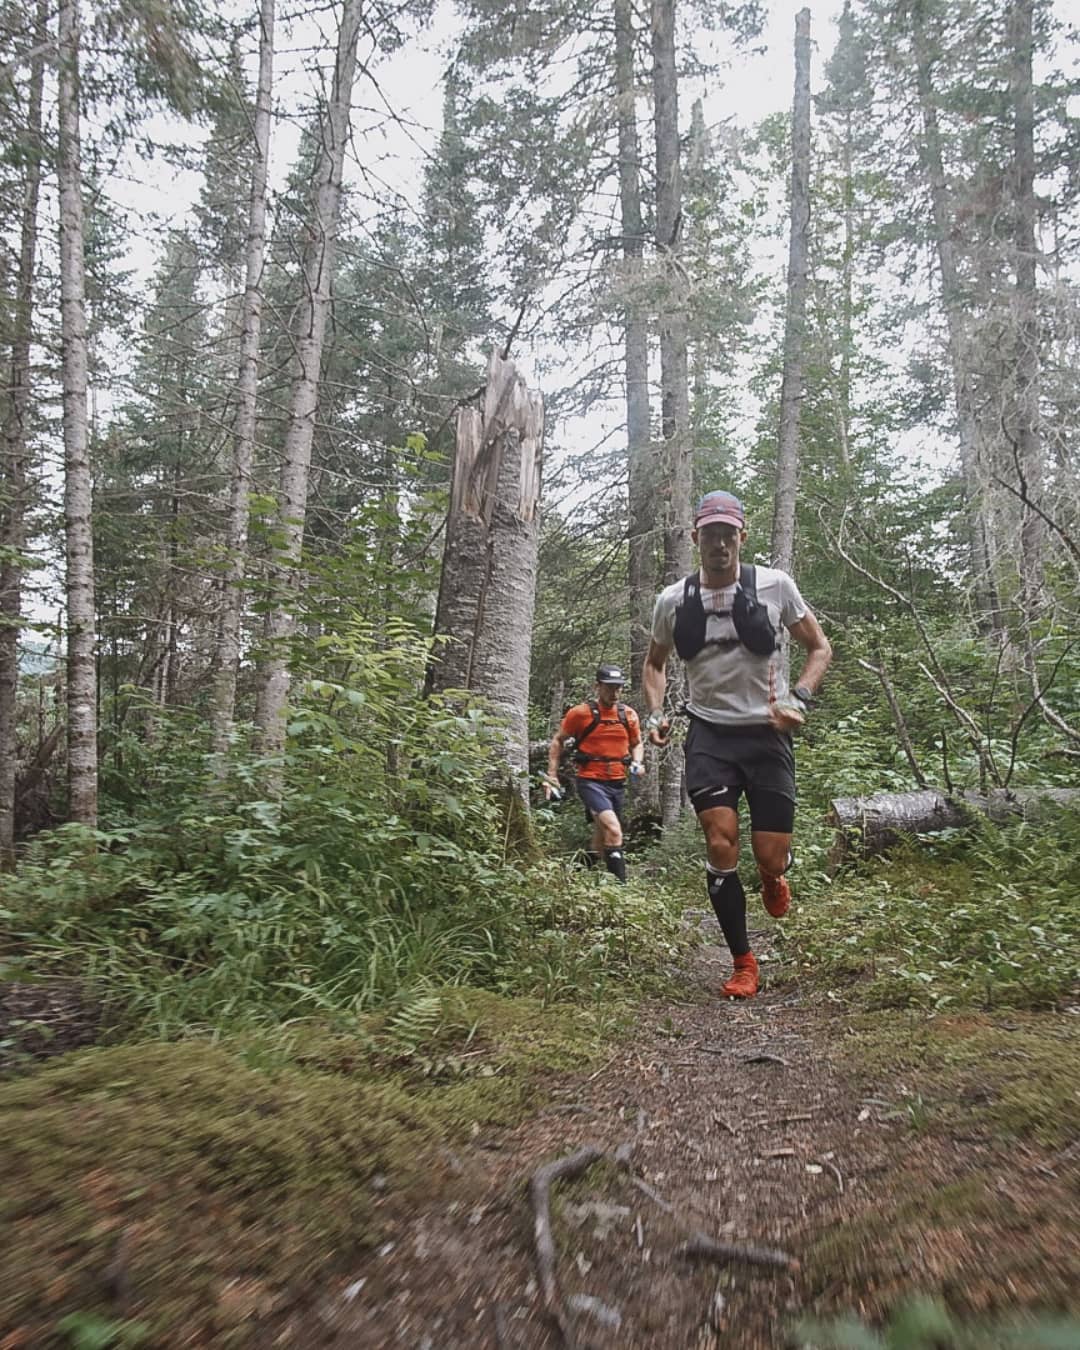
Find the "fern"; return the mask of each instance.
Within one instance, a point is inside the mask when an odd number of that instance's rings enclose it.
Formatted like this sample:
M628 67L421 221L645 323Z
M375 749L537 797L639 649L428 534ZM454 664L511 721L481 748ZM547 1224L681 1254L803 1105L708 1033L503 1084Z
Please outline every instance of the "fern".
M387 1024L384 1033L385 1044L391 1053L400 1056L411 1057L416 1055L420 1049L432 1041L440 1028L444 1019L442 995L425 991L409 999L392 1017Z

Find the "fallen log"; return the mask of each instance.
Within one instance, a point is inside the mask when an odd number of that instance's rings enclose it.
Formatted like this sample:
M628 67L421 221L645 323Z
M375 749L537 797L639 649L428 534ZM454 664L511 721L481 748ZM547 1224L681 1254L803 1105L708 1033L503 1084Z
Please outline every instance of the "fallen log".
M966 791L950 796L936 790L925 790L902 793L888 792L865 797L843 797L832 800L829 822L838 830L830 859L834 866L853 857L867 857L883 852L904 838L947 828L962 828L969 824L976 812L999 824L1018 817L1028 820L1039 819L1054 809L1080 809L1080 789L1034 788L994 789L985 794Z

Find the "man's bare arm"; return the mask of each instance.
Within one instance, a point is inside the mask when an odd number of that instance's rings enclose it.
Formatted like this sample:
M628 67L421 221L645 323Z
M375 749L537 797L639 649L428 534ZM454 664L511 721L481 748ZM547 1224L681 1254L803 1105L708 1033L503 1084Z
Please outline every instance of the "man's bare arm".
M547 774L557 785L560 759L567 737L560 728L553 736L549 745Z
M798 678L794 683L808 689L812 694L816 691L831 661L832 647L819 622L811 611L807 610L806 614L789 628L791 636L806 651L806 659Z
M666 664L671 652L672 648L659 643L654 638L650 643L644 660L642 676L642 687L645 700L647 717L657 712L662 712L663 704L666 689ZM666 743L666 737L659 735L654 727L649 727L648 732L649 740L655 744L661 745Z

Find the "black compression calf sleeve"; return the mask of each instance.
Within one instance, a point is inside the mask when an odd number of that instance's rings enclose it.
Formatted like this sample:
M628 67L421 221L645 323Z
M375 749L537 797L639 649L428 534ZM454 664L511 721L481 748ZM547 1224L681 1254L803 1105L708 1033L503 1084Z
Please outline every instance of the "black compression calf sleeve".
M750 950L746 924L746 895L736 870L719 871L707 865L707 887L710 900L732 955L739 956L747 954Z
M608 871L622 882L626 882L626 872L625 859L621 846L604 850L604 860Z

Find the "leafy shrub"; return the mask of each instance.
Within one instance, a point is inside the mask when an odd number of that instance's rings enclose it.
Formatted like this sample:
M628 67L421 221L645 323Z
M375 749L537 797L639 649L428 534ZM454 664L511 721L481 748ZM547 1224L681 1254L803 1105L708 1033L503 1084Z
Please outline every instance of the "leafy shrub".
M69 826L32 843L16 877L0 878L0 918L8 932L7 946L32 962L87 977L128 1014L166 1034L186 1025L224 1025L317 1013L355 1014L427 988L454 983L539 993L547 999L594 994L610 978L646 978L669 967L678 928L661 900L585 878L557 863L531 867L511 857L503 809L490 790L490 718L419 694L429 645L401 624L388 641L363 627L324 642L323 665L336 667L337 680L312 679L289 727L290 747L277 767L237 751L223 783L213 776L208 755L191 752L199 730L179 715L157 727L156 753L95 836ZM260 795L268 767L276 767L283 786L277 799Z

